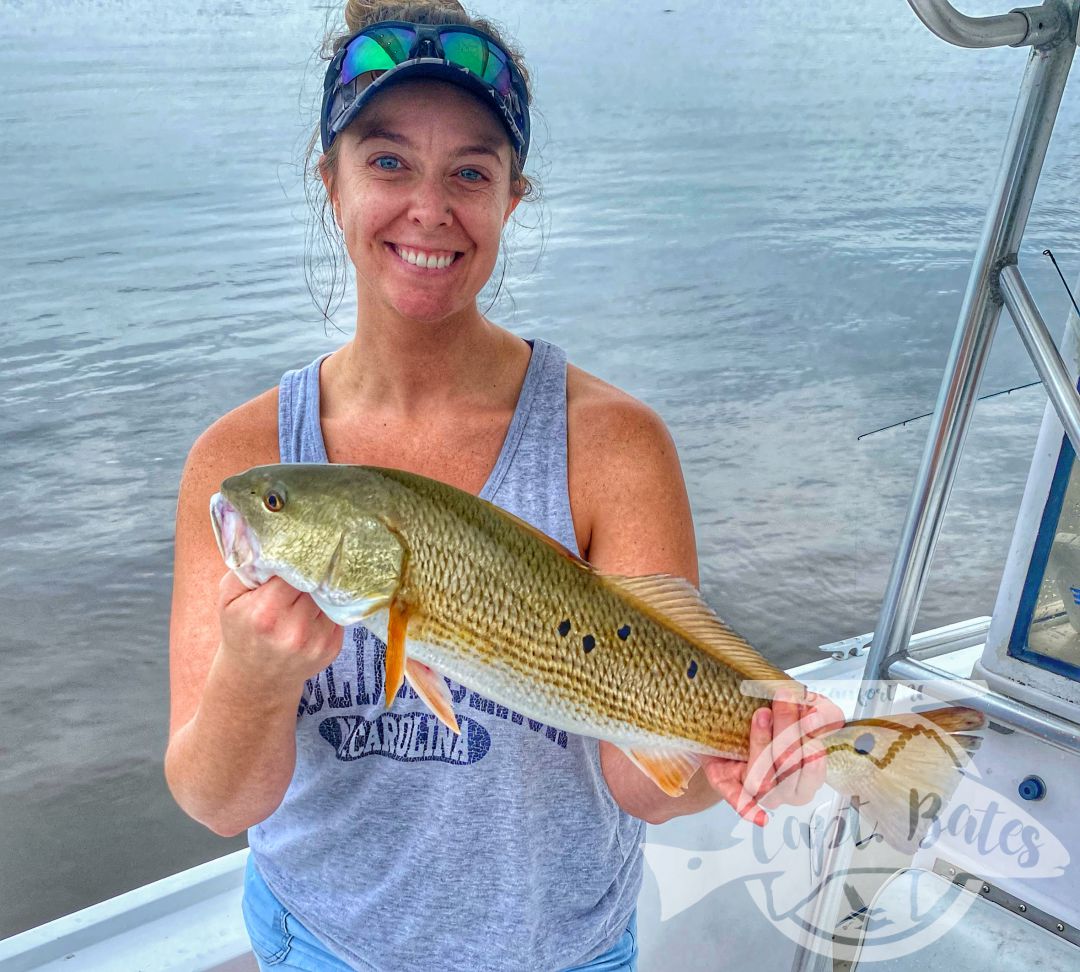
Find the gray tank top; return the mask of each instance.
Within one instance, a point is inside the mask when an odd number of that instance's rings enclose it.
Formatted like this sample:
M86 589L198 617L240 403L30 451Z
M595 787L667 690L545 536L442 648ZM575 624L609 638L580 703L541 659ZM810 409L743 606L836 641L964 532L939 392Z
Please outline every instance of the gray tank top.
M432 972L442 970L543 972L583 964L610 949L624 932L641 888L643 823L618 809L602 776L597 741L545 726L448 679L462 734L451 734L405 683L388 711L382 704L385 645L362 625L347 627L340 656L306 687L298 709L296 771L281 806L247 835L257 868L281 903L346 962L368 972ZM492 473L480 494L576 551L567 485L565 352L536 339L513 417ZM328 462L319 419L319 358L303 369L286 373L280 382L279 433L281 462Z

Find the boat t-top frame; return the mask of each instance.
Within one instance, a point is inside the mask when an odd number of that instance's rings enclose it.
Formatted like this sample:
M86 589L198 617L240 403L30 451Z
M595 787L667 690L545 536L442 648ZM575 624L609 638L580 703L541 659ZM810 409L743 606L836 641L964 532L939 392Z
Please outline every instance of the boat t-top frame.
M1019 248L1076 47L1079 0L1053 0L1000 15L973 18L960 13L946 0L907 0L921 21L942 40L968 49L1007 46L1032 48L991 201L973 264L925 448L863 674L864 683L890 679L917 684L923 693L980 709L995 723L1032 735L1070 753L1080 754L1080 724L927 663L909 645L988 356L1002 307L1007 307L1073 447L1080 455L1080 395L1017 266ZM824 839L828 849L822 877L841 872L851 854L850 842L833 839L839 828L852 825L850 802L840 802ZM824 881L807 925L812 929L834 928L840 910L843 881ZM791 972L820 972L833 967L832 958L813 946L813 931L797 950ZM886 703L883 692L861 692L855 718L879 715Z

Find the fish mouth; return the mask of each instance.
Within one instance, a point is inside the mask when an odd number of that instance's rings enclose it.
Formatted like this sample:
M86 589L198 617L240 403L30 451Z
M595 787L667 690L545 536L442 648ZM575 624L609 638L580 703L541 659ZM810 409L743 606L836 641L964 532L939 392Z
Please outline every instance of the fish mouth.
M257 539L241 513L220 492L211 497L210 508L212 522L217 545L226 564L249 589L254 589L267 578L260 576L259 563L261 550Z

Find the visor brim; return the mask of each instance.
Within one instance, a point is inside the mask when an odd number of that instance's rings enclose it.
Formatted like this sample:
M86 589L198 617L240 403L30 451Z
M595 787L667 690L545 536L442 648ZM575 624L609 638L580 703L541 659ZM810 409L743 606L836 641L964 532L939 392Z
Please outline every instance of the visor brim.
M524 129L519 135L515 133L497 101L497 96L491 88L468 70L435 58L422 58L408 61L386 71L366 86L353 102L336 118L324 122L322 136L324 153L332 138L347 128L363 108L379 93L406 81L427 78L445 81L462 88L476 96L493 111L509 137L512 149L522 166L529 147L528 114L526 109L522 119ZM335 93L328 93L332 100Z

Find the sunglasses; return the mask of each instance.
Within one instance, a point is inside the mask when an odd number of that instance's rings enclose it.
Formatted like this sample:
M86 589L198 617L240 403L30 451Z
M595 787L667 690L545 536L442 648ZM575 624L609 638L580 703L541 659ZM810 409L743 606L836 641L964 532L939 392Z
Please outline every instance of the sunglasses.
M510 135L519 163L523 165L528 150L530 129L527 87L508 52L486 32L464 25L424 25L401 21L383 21L361 30L346 41L331 60L325 76L321 123L323 152L381 86L403 71L440 78L456 83L491 101Z

